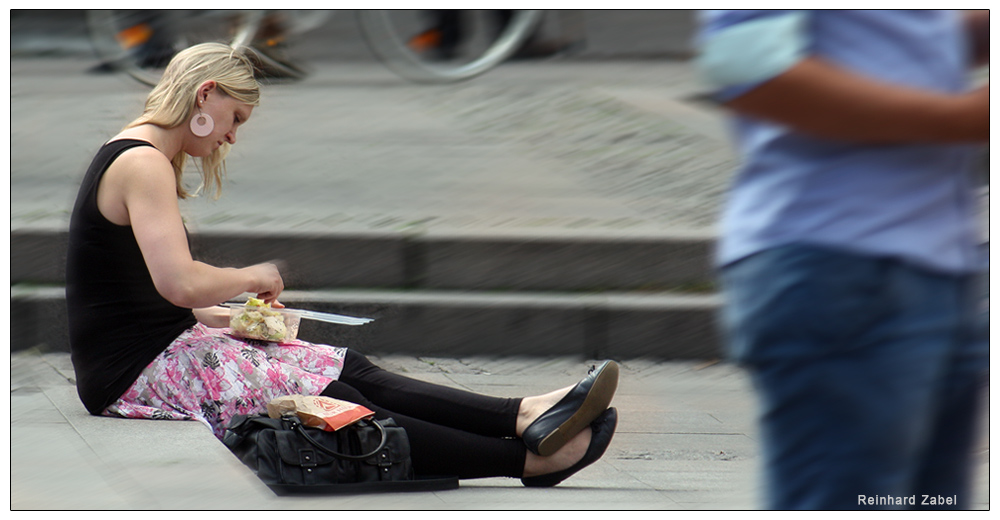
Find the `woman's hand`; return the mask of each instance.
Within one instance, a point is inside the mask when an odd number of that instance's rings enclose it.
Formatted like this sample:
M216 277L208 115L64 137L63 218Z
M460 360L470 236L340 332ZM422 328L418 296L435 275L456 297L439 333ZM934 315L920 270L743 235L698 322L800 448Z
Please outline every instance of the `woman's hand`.
M251 271L254 284L248 291L256 293L258 299L264 300L265 302L273 305L284 288L283 281L279 271L279 267L274 263L264 263L246 268Z

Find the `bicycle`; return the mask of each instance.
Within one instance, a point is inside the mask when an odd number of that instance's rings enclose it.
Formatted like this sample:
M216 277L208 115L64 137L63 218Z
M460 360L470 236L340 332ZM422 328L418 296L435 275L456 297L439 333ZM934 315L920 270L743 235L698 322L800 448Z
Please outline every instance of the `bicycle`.
M169 59L179 50L198 43L214 41L255 49L259 68L273 77L300 79L306 75L303 71L275 54L287 38L318 28L334 13L326 11L202 10L135 11L89 10L86 16L91 42L98 57L105 66L124 71L139 81L151 86L157 83ZM446 83L467 80L489 71L513 55L531 36L541 20L542 10L516 10L510 12L509 21L501 27L488 27L487 11L461 11L472 38L466 38L459 53L447 56L436 56L414 38L427 24L420 11L384 10L362 10L357 12L357 19L368 46L384 65L403 78L420 83Z

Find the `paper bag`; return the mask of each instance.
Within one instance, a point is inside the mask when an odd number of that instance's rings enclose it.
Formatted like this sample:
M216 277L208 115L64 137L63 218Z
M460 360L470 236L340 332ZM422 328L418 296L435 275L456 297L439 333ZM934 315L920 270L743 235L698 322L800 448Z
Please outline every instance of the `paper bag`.
M330 431L335 431L363 419L374 417L374 412L363 406L357 404L322 396L291 395L275 398L267 405L268 415L272 418L279 418L283 415L296 414L301 422L306 425Z

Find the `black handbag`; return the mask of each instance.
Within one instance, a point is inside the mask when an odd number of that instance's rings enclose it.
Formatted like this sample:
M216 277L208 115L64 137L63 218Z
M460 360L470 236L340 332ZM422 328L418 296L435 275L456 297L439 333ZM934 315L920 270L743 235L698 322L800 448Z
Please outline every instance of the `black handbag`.
M404 429L396 425L392 419L378 420L364 420L334 432L304 426L295 414L273 419L265 415L238 415L233 417L226 429L223 443L277 495L354 493L378 491L408 491L453 489L459 487L456 477L415 478L411 462L409 440Z

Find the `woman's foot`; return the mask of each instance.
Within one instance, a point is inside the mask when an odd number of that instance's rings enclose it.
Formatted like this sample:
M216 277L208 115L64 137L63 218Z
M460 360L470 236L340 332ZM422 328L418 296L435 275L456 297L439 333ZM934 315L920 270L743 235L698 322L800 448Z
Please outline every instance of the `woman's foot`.
M538 457L532 458L534 454L528 453L525 466L525 475L521 480L526 487L552 487L601 458L609 446L617 425L617 412L615 408L609 408L586 428L550 457ZM584 440L588 443L582 457L578 454ZM547 470L559 467L564 468L538 474L534 472ZM566 467L568 460L577 460ZM529 469L529 460L532 465ZM529 470L534 474L529 474Z
M586 377L573 387L566 388L542 395L522 399L515 430L532 453L543 456L553 455L606 410L610 404L618 385L619 369L614 361L606 361L598 367L594 367Z
M523 398L518 413L516 424L516 436L521 437L525 429L545 412L550 409L555 405L573 389L576 385L571 385L564 388L542 395Z
M585 428L551 456L543 457L527 451L523 477L532 477L564 471L581 461L588 449L592 438L592 432L590 428Z

